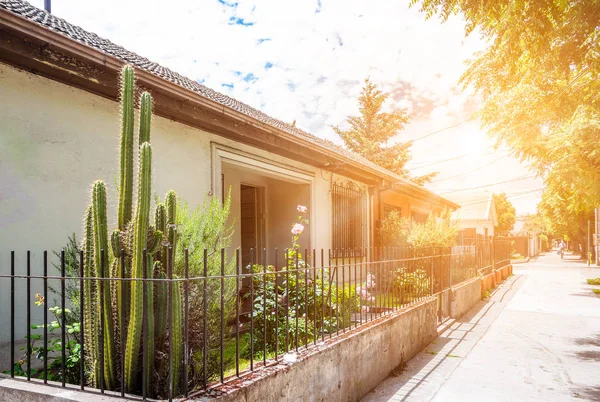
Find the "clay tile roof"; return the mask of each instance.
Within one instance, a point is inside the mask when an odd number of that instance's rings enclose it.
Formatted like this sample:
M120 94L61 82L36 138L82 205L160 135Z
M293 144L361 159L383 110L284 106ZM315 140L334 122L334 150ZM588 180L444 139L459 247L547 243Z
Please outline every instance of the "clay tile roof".
M41 9L35 7L25 1L19 0L0 0L0 9L4 9L38 24L46 28L62 34L76 41L96 49L104 53L115 57L139 69L144 70L196 93L206 98L294 136L300 139L311 142L315 147L335 152L348 159L378 172L384 177L390 177L409 186L418 188L428 193L435 195L428 190L409 181L353 152L336 145L330 141L322 139L282 121L269 116L263 112L207 87L195 81L145 58L91 32L85 30Z

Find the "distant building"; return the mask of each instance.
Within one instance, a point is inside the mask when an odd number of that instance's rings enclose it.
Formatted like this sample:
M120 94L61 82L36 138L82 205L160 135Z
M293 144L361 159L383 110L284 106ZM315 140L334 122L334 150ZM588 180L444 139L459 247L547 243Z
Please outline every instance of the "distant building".
M467 244L475 239L477 235L494 236L494 227L498 224L496 208L492 193L488 191L471 193L451 195L447 197L451 200L462 207L453 212L452 217L457 220L460 231L459 233L458 242L462 244Z

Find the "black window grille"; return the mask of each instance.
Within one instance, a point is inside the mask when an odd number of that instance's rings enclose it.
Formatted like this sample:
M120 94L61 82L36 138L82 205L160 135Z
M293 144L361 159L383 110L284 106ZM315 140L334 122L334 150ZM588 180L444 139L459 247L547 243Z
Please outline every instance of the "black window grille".
M346 250L352 250L354 253L362 251L367 245L365 232L366 226L366 216L367 212L366 203L366 192L360 189L357 185L350 181L333 184L332 194L333 230L332 248L339 251Z

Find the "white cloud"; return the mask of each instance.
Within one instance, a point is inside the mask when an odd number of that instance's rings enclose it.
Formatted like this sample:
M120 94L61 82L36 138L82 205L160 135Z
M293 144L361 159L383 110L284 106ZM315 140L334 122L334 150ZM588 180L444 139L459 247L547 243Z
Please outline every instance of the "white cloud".
M457 82L464 69L464 61L484 45L475 35L465 38L463 22L457 16L442 24L435 18L427 22L417 8L408 8L406 2L383 0L316 0L312 1L268 0L242 2L238 0L203 0L157 1L107 0L93 3L71 0L60 0L53 3L53 13L69 21L217 90L232 96L284 121L296 121L298 126L321 137L339 141L329 125L343 123L346 117L357 113L356 98L367 75L384 90L393 91L404 83L410 83L414 92L429 99L433 110L428 116L419 116L398 139L406 140L452 125L469 117L465 109L474 98L471 93L457 90ZM413 148L414 166L464 153L467 149L472 151L474 158L464 158L445 165L440 177L450 176L475 167L474 163L485 163L491 140L472 123L417 142ZM479 185L502 180L505 175L517 177L525 168L508 158L500 170L490 170L485 176L469 175L461 182L448 181L447 185ZM393 106L404 107L410 104L406 99L398 99ZM43 7L43 0L34 0L33 5ZM523 207L531 212L533 203Z

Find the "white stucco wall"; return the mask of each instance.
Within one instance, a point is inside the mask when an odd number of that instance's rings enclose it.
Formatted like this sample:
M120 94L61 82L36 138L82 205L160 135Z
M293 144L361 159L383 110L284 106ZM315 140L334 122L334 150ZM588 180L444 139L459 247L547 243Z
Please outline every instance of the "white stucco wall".
M117 103L42 77L0 63L0 273L9 274L10 250L16 250L17 273L25 273L25 252L29 249L32 254L32 274L41 274L42 250L58 250L66 244L68 235L75 233L81 239L81 223L89 198L89 190L94 180L101 179L108 183L109 227L115 227L118 182L119 108ZM221 137L163 118L155 117L152 125L151 142L153 146L153 192L162 198L168 189L173 189L192 206L200 203L211 188L211 141L279 163L297 167L309 172L314 176L311 198L310 225L311 247L329 248L331 243L331 181L343 178L261 150L233 142ZM0 343L9 340L9 311L10 301L9 280L0 278ZM25 329L25 313L24 284L22 279L18 285L17 318L18 337L22 337ZM41 291L41 280L33 280L32 295ZM41 312L41 308L33 306L33 312ZM289 227L292 223L286 221L284 226ZM278 208L275 202L270 208Z
M460 218L456 221L458 222L458 226L460 230L464 229L468 229L475 228L477 234L485 235L485 229L487 228L488 232L486 233L490 236L494 236L494 226L492 220L465 220Z

